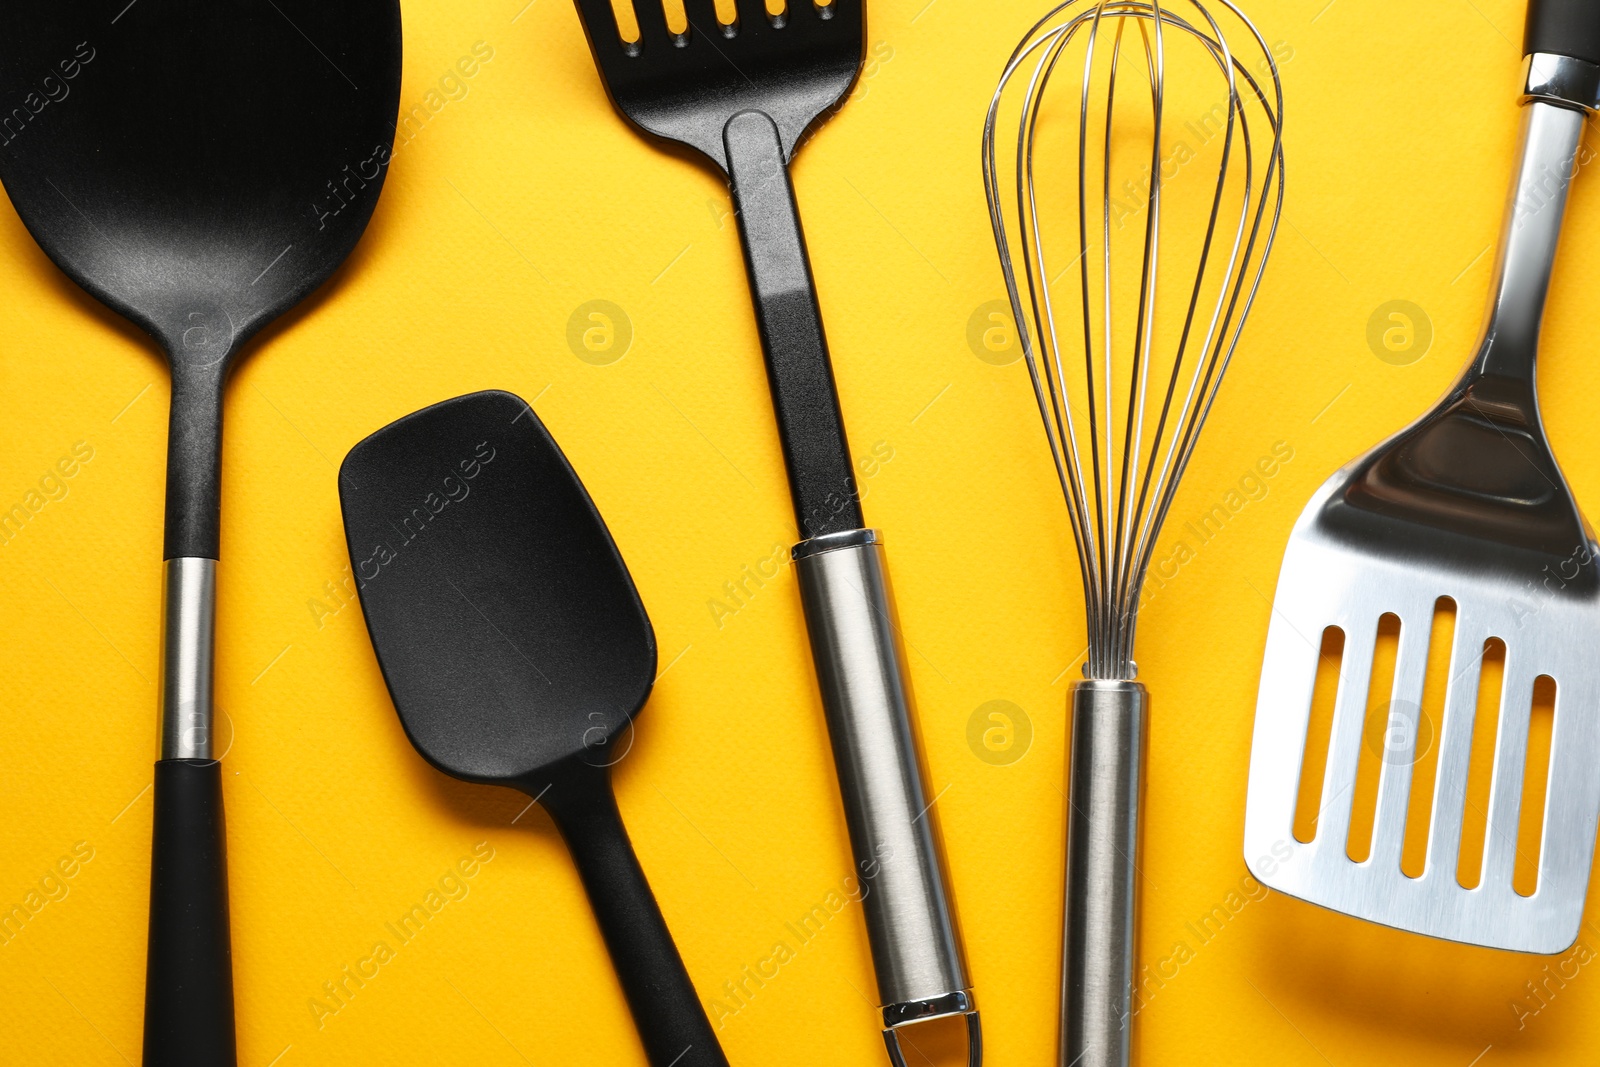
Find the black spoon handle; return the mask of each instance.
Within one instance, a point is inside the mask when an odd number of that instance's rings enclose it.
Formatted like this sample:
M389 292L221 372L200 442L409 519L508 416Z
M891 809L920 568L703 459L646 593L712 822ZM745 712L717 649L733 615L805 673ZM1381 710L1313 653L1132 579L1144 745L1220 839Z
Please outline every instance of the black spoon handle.
M236 1062L233 998L220 764L213 760L170 759L155 764L153 844L143 1063L146 1067L232 1067Z
M564 764L539 798L563 835L583 881L652 1067L728 1067L726 1060L631 845L611 788L608 769L573 759Z
M179 354L169 356L172 367L172 393L169 419L164 558L219 558L222 406L226 362L219 362L209 366L196 366Z
M236 1062L221 766L212 756L215 575L218 552L222 396L226 356L170 352L173 380L168 451L167 513L162 615L161 732L155 779L144 1051L145 1067L232 1067ZM200 350L199 334L189 341Z

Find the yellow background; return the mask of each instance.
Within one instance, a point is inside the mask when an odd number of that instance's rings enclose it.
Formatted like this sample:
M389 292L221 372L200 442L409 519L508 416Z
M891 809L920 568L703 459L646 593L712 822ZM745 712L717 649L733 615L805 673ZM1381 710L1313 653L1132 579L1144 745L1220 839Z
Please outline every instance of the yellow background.
M237 734L224 761L240 1045L242 1064L643 1064L641 1051L575 874L548 820L513 792L457 785L423 765L399 730L354 605L320 620L309 605L347 565L333 471L357 439L411 410L473 389L503 387L532 400L604 512L653 617L666 670L616 781L625 817L697 987L712 998L848 876L851 862L790 571L717 625L707 602L794 535L729 199L711 172L655 150L622 124L604 97L572 7L561 0L406 2L404 106L414 106L480 40L495 56L396 158L375 220L347 268L314 299L256 342L228 389L217 699ZM1427 942L1273 896L1250 903L1204 945L1186 929L1240 886L1243 796L1256 680L1280 551L1301 504L1334 468L1426 407L1464 363L1480 319L1514 146L1522 9L1518 0L1254 0L1249 9L1269 41L1285 41L1289 194L1285 223L1252 324L1174 512L1175 526L1210 507L1280 440L1295 458L1144 611L1139 658L1154 696L1142 926L1146 963L1188 941L1195 955L1138 1015L1144 1064L1580 1063L1600 1039L1600 982L1586 966L1534 1016L1512 1010L1547 960ZM1075 564L1023 369L980 361L965 338L972 311L1001 294L977 167L980 120L1003 58L1044 4L1014 0L869 0L876 64L854 99L800 154L794 173L856 452L887 441L895 457L866 482L868 521L886 531L917 700L992 1064L1017 1067L1054 1062L1064 695L1084 640ZM0 905L19 901L80 840L94 856L0 953L0 1062L110 1064L137 1061L141 1034L167 378L152 345L61 277L6 207L0 220L0 504L18 500L80 440L95 456L0 554ZM720 1028L734 1065L880 1065L872 973L858 907L851 907ZM1542 392L1551 435L1580 499L1600 501L1592 295L1600 284L1600 187L1579 179L1547 323ZM449 906L320 1027L309 1003L480 840L495 854ZM1427 357L1402 367L1378 360L1365 341L1369 316L1394 298L1425 308L1436 333ZM1014 701L1032 720L1031 749L1009 766L982 762L966 742L969 716L990 700ZM622 306L635 333L624 359L596 367L568 348L568 317L595 298ZM912 1063L955 1061L925 1038Z

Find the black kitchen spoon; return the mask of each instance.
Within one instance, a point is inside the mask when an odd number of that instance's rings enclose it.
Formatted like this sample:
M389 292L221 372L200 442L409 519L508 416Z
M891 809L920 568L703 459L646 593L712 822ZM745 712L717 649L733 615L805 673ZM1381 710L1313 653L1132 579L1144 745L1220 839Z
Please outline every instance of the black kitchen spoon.
M372 214L390 158L402 68L398 0L249 0L57 0L8 6L0 46L0 178L26 227L54 262L89 293L148 332L163 347L172 375L166 507L160 757L156 767L144 1054L145 1065L232 1065L236 1060L220 770L212 751L212 654L218 549L222 396L228 370L246 341L322 283L348 257Z
M578 477L527 403L510 393L486 391L449 400L401 419L360 442L344 459L339 481L350 555L369 632L404 730L421 755L442 772L467 781L510 786L540 801L557 823L578 868L653 1067L727 1067L718 1044L629 841L610 787L610 768L632 745L631 723L652 690L657 660L653 630L624 562Z

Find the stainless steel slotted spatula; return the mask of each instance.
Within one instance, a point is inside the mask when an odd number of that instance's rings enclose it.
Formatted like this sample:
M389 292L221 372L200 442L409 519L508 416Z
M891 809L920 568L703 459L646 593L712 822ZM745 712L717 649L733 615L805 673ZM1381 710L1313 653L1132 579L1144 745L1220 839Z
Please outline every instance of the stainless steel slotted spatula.
M1263 884L1325 907L1400 929L1503 949L1555 954L1576 940L1584 905L1600 812L1600 552L1545 439L1535 391L1535 354L1560 228L1587 118L1600 103L1600 5L1588 0L1531 0L1526 41L1527 71L1519 156L1483 340L1469 369L1429 414L1335 474L1314 496L1293 530L1281 572L1268 637L1254 730L1245 834L1246 861ZM1431 620L1445 597L1454 604L1455 622L1422 874L1414 878L1401 871L1405 828L1416 766ZM1347 845L1380 619L1389 614L1400 620L1386 737L1367 859L1355 863ZM1504 661L1487 809L1482 866L1470 890L1458 875L1482 659L1489 644L1504 645ZM1322 638L1333 627L1345 638L1314 835L1304 843L1293 836ZM1537 684L1556 689L1548 767L1529 766L1529 727ZM1525 774L1547 775L1542 835L1519 841ZM1537 886L1526 896L1512 884L1519 855L1537 853Z

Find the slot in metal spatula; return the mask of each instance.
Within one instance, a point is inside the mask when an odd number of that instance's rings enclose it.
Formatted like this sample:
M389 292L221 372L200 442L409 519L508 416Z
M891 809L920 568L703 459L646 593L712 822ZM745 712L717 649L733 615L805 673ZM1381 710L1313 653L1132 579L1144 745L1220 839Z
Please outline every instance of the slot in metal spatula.
M1576 940L1585 901L1600 809L1600 553L1545 439L1535 392L1535 356L1554 255L1586 119L1600 102L1600 7L1587 0L1534 0L1529 11L1520 152L1483 341L1470 368L1431 413L1335 474L1314 496L1293 529L1279 580L1264 661L1253 739L1245 833L1245 858L1256 878L1274 889L1353 916L1441 938L1510 950L1556 953ZM1423 872L1416 878L1401 871L1407 816L1415 768L1432 618L1445 597L1456 610ZM1387 737L1378 783L1369 854L1355 863L1347 845L1380 619L1388 613L1400 619ZM1480 874L1469 890L1458 876L1482 660L1487 643L1498 639L1505 654ZM1345 635L1319 810L1313 839L1301 843L1293 834L1322 640L1329 627ZM1525 776L1545 769L1527 766L1535 687L1547 677L1556 691L1541 839L1518 841ZM1538 856L1536 888L1525 896L1512 884L1519 852Z

